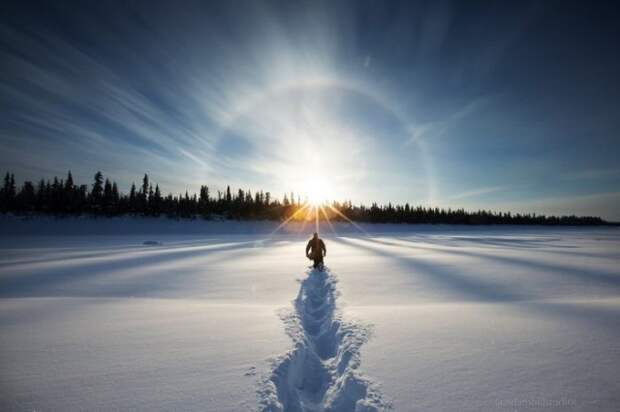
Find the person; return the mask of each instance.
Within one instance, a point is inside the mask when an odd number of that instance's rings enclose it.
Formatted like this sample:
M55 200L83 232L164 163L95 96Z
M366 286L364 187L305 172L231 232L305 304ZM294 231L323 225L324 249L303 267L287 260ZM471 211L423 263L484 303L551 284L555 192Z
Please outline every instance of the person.
M323 240L319 238L318 233L314 232L312 239L309 240L306 247L306 256L314 262L313 268L317 268L322 269L324 256L326 256L326 248Z

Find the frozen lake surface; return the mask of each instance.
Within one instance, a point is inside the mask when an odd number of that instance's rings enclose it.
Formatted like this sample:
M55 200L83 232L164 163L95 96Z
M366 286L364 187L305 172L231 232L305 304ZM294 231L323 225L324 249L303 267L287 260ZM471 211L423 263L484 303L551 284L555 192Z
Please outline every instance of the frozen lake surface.
M348 225L321 228L328 249L326 273L309 272L303 253L309 230L297 235L298 226L272 236L273 223L193 222L140 219L89 220L85 219L20 221L4 217L0 234L0 410L181 410L185 411L296 410L373 411L390 407L398 411L455 410L465 411L553 409L583 411L620 411L620 230L616 228L565 228L363 225L365 234Z

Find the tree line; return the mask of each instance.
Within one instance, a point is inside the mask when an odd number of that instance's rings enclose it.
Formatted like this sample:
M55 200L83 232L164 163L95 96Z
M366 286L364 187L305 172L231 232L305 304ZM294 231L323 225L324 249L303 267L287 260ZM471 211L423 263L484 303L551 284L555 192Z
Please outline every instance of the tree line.
M158 184L153 185L146 173L140 186L132 184L128 193L120 192L116 183L97 171L90 185L75 183L70 170L65 179L54 177L51 181L42 179L37 184L27 180L17 189L14 174L7 172L0 190L0 212L24 215L31 214L117 216L124 215L151 216L167 216L173 218L221 218L243 220L282 220L290 218L296 220L315 218L308 214L308 208L299 196L295 197L294 193L285 194L281 200L273 197L270 192L244 190L240 189L233 192L229 186L223 191L217 190L213 194L208 186L202 185L198 194L183 193L162 195ZM326 218L336 221L346 220L345 216L354 221L380 223L487 224L563 225L601 225L609 224L599 217L585 216L552 216L489 211L485 210L473 211L406 205L381 205L374 203L369 207L347 201L332 203L323 207L317 217L322 220Z

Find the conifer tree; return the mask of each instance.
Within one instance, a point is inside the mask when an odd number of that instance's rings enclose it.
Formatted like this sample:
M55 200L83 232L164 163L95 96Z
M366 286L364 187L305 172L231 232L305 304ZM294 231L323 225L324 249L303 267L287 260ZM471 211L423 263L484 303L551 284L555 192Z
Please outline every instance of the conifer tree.
M65 182L65 191L68 193L74 190L74 183L71 171L69 169L67 176L67 178Z
M15 174L11 173L10 178L8 193L10 199L11 199L15 198L16 194L16 187L14 175Z
M151 214L155 216L159 216L161 212L162 200L160 189L158 184L156 184L155 189L156 190L152 191L152 186L151 189L152 194L150 197L149 203L149 207Z
M143 178L143 182L142 186L141 193L146 197L148 193L149 183L149 179L147 174L145 174Z
M128 199L129 205L129 209L131 213L136 213L137 211L137 198L136 187L134 182L133 181L130 189L129 200Z
M4 181L2 189L1 188L0 198L2 202L2 211L6 213L9 209L10 199L9 190L10 192L10 175L8 171L4 177Z
M99 171L95 174L94 178L94 182L92 187L91 196L93 199L95 204L99 204L98 203L101 199L103 195L103 177L102 173Z
M110 181L107 177L105 180L104 187L103 201L102 203L104 210L106 214L111 214L112 212L113 199L112 190L112 186Z
M116 182L113 182L112 185L112 200L114 204L118 204L120 197L118 187Z

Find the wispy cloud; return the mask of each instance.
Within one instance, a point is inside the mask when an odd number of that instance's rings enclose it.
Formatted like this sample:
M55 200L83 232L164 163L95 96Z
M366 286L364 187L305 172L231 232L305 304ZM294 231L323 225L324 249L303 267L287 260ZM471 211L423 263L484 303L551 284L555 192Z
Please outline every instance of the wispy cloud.
M596 180L612 178L620 178L620 169L585 169L587 170L582 170L566 173L561 176L565 180Z
M485 187L472 190L456 194L457 195L450 196L450 199L454 200L475 197L480 196L501 191L507 189L503 186L494 186L492 187Z
M496 97L490 96L482 96L474 99L461 106L456 110L449 113L439 120L420 124L415 124L410 127L410 139L405 143L409 144L424 140L434 140L439 138L445 134L448 130L458 126L459 122L474 114L488 106Z

